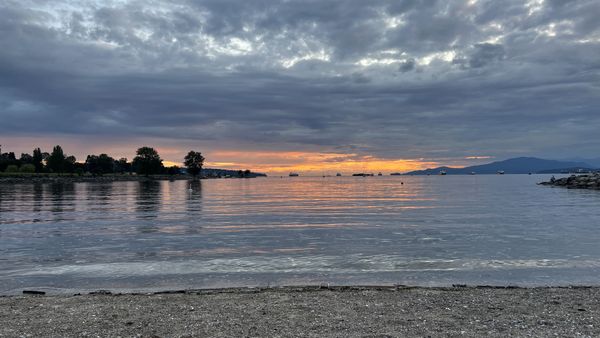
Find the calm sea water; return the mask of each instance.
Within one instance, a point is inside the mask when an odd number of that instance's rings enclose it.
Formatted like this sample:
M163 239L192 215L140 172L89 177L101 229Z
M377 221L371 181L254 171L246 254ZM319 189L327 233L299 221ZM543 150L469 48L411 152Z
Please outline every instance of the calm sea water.
M184 181L0 185L0 293L8 294L31 288L60 292L97 289L138 290L310 284L380 284L445 285L452 284L541 285L600 284L600 192L543 187L534 184L550 177L518 175L480 175L474 176L272 178L206 180L192 184L192 193Z

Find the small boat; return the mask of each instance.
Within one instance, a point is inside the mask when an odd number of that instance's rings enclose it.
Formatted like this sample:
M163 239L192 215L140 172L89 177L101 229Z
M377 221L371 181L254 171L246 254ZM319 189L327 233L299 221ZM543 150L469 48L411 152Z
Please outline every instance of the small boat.
M447 175L447 172L443 170L442 169L439 173L439 175Z
M337 173L336 176L339 177L343 175L341 173Z
M300 175L297 173L291 172L290 174L289 172L289 177L297 177Z
M357 173L352 175L353 176L363 177L374 176L374 174L370 173L371 174L367 173Z
M477 174L473 171L469 174L471 175L475 175Z
M380 173L379 171L378 176L383 176L381 172Z
M497 173L497 174L502 175L506 174L505 173L505 171L501 170L500 169Z
M399 176L403 174L400 173L390 173L391 176Z

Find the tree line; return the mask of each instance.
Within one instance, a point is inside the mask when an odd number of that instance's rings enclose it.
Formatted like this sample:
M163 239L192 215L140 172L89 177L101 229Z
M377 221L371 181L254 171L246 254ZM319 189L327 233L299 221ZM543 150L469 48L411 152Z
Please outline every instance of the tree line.
M175 175L183 172L182 168L177 166L165 167L157 151L153 148L145 146L137 149L136 155L130 163L126 158L114 159L106 154L92 155L87 156L85 162L78 162L74 155L66 155L61 146L57 144L50 153L42 152L40 148L35 148L31 154L23 153L18 159L14 152L2 153L0 146L0 172L17 173L61 173L80 174L89 173L95 175L136 173L140 175L155 175L160 174ZM183 158L187 173L193 176L201 174L205 158L198 152L192 150Z

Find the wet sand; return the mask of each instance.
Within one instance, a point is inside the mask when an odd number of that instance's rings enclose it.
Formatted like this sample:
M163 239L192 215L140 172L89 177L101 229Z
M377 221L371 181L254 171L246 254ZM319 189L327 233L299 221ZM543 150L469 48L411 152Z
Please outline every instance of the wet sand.
M588 337L600 336L600 287L554 288L529 288L458 287L446 288L365 287L285 287L287 288L209 290L150 294L92 294L69 296L28 295L0 297L0 337L136 337L403 337L426 336L495 337L518 336L547 337L551 336Z

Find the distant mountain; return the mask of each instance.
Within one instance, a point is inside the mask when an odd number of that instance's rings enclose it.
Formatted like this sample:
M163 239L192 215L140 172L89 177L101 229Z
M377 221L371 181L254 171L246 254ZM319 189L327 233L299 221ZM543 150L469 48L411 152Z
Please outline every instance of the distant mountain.
M569 159L566 159L566 161L581 162L586 163L590 165L594 168L600 168L600 158L591 158L587 159L581 158L573 158Z
M469 174L473 172L477 174L495 174L499 171L503 171L507 174L519 174L536 173L544 171L553 171L559 173L565 168L593 168L594 166L581 162L576 162L549 160L530 157L520 157L486 164L461 168L441 167L430 169L408 172L407 175L437 175L441 171L445 171L448 175L455 174Z
M553 169L540 171L537 173L544 174L554 174L579 173L586 173L595 172L599 170L595 168L585 167L570 167L568 168Z

